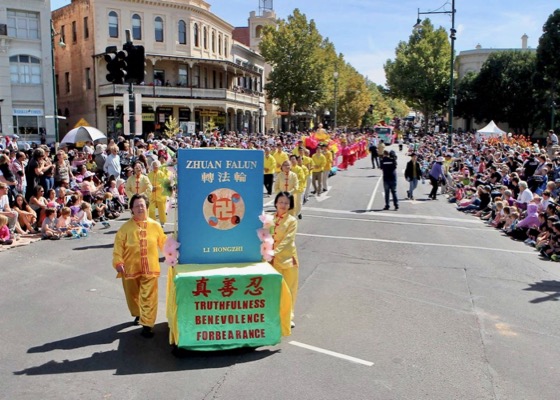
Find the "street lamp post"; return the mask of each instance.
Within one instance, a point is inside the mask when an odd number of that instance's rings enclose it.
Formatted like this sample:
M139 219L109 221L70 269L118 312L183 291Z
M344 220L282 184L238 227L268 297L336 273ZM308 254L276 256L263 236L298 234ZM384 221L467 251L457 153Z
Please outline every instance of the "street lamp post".
M421 27L421 22L420 15L433 14L446 14L451 15L452 22L450 32L451 47L450 68L450 86L448 104L449 115L448 134L448 146L452 146L454 101L455 101L454 92L454 43L456 38L455 19L455 15L456 11L455 6L455 0L451 0L451 11L434 11L420 12L420 8L418 11L417 24L413 27L416 29ZM439 10L450 2L446 2L443 6L438 9Z
M334 82L334 122L333 129L336 129L337 125L337 116L338 100L337 96L338 88L338 79L339 75L338 71L333 72Z
M53 96L53 106L54 110L53 115L55 134L55 146L58 146L59 140L59 128L58 113L57 100L56 85L55 62L55 57L54 53L55 43L54 41L56 36L61 36L59 43L58 43L61 48L64 48L66 45L60 33L55 31L53 21L51 20L51 52L52 74Z

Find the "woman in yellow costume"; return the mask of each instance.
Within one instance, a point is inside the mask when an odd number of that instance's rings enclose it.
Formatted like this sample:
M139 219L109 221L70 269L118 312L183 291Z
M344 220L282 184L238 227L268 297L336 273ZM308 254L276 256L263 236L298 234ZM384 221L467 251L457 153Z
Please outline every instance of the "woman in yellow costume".
M276 210L274 217L274 231L273 235L274 243L273 248L274 252L274 256L271 262L272 266L281 274L290 290L292 299L291 326L296 327L293 321L295 305L297 298L299 275L299 263L295 244L295 240L297 229L297 220L288 212L294 208L294 198L289 192L281 192L276 195L274 203Z
M291 165L289 160L285 160L282 164L280 173L277 175L274 188L275 188L274 193L287 192L294 196L294 201L298 202L298 199L301 194L299 186L299 182L297 174L291 170ZM295 216L296 209L293 206L290 210L290 215Z
M157 207L159 220L162 226L164 226L166 222L167 201L167 197L165 189L165 185L169 178L167 171L167 169L162 167L160 161L153 161L151 164L152 171L147 175L152 187L152 191L150 196L149 217L155 220L156 218L156 209Z
M295 155L291 155L290 158L291 167L291 171L295 173L298 179L298 188L296 193L294 193L294 200L295 202L294 207L294 211L292 215L296 216L298 219L302 219L301 211L303 202L303 195L305 191L306 185L306 179L307 177L303 167L299 165L299 159L301 158Z
M151 194L152 190L152 186L147 176L143 174L143 170L142 163L136 162L133 169L134 173L127 180L125 186L125 192L130 200L134 194L145 194L148 198Z
M129 203L132 216L118 231L115 237L113 256L113 266L118 273L116 278L122 278L122 282L128 307L132 316L135 317L134 324L139 324L143 326L141 334L147 338L153 337L152 329L156 321L158 302L158 278L160 274L160 269L158 249L162 251L167 237L159 223L148 217L149 200L144 194L134 194Z

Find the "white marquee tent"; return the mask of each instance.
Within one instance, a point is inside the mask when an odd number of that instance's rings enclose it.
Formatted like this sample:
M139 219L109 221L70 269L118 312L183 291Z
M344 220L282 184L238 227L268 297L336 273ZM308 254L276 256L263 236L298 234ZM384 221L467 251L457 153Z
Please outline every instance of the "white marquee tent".
M483 136L488 137L504 135L507 133L501 129L495 124L493 120L490 123L483 128L477 130L477 133Z

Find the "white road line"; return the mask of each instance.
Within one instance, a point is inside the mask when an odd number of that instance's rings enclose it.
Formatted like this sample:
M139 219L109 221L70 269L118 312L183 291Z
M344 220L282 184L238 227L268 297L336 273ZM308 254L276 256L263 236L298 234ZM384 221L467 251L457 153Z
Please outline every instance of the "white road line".
M396 218L417 219L423 219L444 221L453 222L458 222L476 224L481 224L481 221L479 219L471 218L454 218L437 216L427 215L405 214L398 212L391 212L389 213L377 212L373 214L371 213L360 213L365 216L386 217ZM354 211L345 210L327 209L315 207L309 207L305 206L302 211L311 211L338 214L351 215L355 216L361 214Z
M375 196L382 179L378 179L371 196L367 206L366 207L366 211L368 211L372 208Z
M314 237L321 238L343 240L347 240L366 241L388 243L411 245L416 245L437 247L460 248L465 249L484 250L489 251L510 253L521 254L535 254L535 251L524 251L483 247L475 246L455 245L449 244L431 243L415 242L394 240L369 238L351 237L339 236L325 235L301 233L297 233L298 236Z
M384 220L380 220L361 218L352 218L336 217L313 215L305 214L305 217L308 218L329 219L336 220L355 221L375 223L393 224L398 225L408 225L421 226L438 227L467 230L471 231L475 230L480 231L491 232L495 232L495 229L481 228L466 227L449 225L437 224L414 222L401 222Z
M309 345L295 341L290 341L289 344L290 344L310 350L314 351L328 355L346 360L352 362L360 364L371 367L374 363L350 356L335 352L317 347Z

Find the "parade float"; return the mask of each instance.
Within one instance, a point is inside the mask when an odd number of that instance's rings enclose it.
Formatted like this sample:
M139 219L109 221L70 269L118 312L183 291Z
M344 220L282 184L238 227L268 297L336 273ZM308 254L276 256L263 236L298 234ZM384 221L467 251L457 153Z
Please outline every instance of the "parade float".
M244 347L272 346L278 344L282 337L290 334L291 295L282 277L266 260L271 258L272 245L269 218L263 214L263 152L258 150L200 149L181 149L177 155L177 217L174 233L168 240L165 247L166 260L170 266L167 283L167 315L170 332L170 344L180 349L204 351L223 350Z

